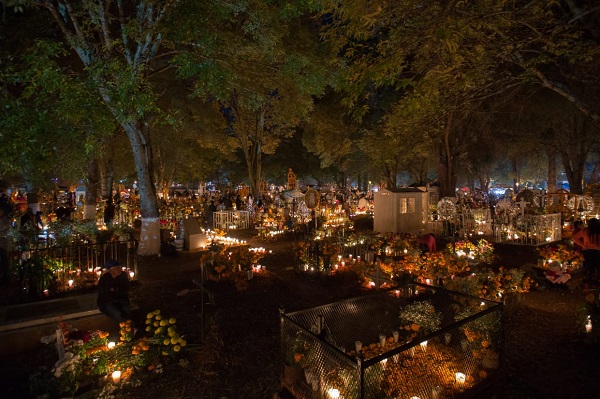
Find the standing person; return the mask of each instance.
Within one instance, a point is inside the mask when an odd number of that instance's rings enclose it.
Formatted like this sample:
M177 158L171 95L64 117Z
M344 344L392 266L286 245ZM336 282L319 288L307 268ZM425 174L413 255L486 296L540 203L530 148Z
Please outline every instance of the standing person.
M11 228L10 220L8 214L6 207L0 206L0 285L10 282L9 273L9 260L8 255L11 249L11 243L8 237L8 233Z
M588 283L592 282L597 283L598 278L597 273L600 269L600 220L596 218L593 218L588 221L587 227L576 233L572 238L573 242L583 248L584 261L584 274L585 282Z
M208 226L206 226L210 229L213 228L214 214L217 210L217 207L214 200L210 200L210 204L207 208L207 222Z
M573 223L573 233L572 237L574 237L579 231L583 230L585 226L583 221L582 220L578 220ZM584 248L573 240L574 247L579 250L581 250Z
M101 312L117 322L120 323L131 319L129 292L129 280L127 274L123 272L121 263L113 259L106 262L105 267L106 272L100 278L98 282L98 292L97 305Z
M115 206L113 203L111 198L109 197L106 204L104 211L104 222L107 226L113 223L115 215Z

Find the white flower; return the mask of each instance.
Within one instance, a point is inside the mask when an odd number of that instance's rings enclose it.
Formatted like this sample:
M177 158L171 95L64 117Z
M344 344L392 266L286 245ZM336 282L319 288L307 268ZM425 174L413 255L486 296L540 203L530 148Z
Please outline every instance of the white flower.
M41 343L45 344L49 344L56 341L56 334L50 334L52 335L43 336L41 339Z

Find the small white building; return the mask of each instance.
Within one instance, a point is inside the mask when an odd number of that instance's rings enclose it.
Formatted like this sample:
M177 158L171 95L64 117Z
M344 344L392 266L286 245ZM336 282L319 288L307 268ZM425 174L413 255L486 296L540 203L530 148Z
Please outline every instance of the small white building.
M428 193L425 188L402 188L382 189L374 194L374 231L381 233L408 233L417 234L422 233L426 226L428 211Z

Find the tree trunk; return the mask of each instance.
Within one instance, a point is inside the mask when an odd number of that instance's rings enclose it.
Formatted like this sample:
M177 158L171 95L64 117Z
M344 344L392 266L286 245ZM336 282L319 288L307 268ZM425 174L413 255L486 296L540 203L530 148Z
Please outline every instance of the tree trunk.
M456 163L450 138L452 126L452 115L450 114L442 137L437 139L437 140L434 144L434 151L437 161L438 178L440 185L440 197L454 197L456 194L456 174L455 163Z
M122 124L130 141L132 152L137 173L140 198L141 225L140 242L138 253L141 255L157 255L160 251L160 228L157 196L152 169L152 149L150 141L150 134L146 130L148 129L143 120L137 120L133 121L123 121Z
M547 148L548 166L547 188L547 192L552 193L557 191L557 187L556 184L557 180L556 173L556 150L552 148Z
M598 183L600 182L600 161L596 161L594 164L594 168L592 172L589 180L589 184L593 184Z
M87 165L86 188L85 201L84 205L83 220L96 220L96 214L97 196L99 181L99 173L98 160L94 158L89 160Z
M113 167L112 162L107 159L102 159L99 163L100 171L101 193L101 197L106 200L112 199L112 194L114 182L113 177Z
M515 158L513 158L511 163L513 178L513 191L515 195L519 193L520 170L518 160Z

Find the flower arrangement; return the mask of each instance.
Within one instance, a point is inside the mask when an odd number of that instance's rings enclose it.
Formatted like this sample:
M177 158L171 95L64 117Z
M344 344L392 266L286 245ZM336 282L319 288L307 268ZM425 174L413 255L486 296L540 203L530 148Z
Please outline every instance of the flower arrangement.
M446 288L470 295L495 301L502 300L507 294L528 292L534 283L533 279L527 275L523 270L500 267L497 272L490 269L484 269L475 274L462 277L457 277L448 281Z
M454 244L450 243L446 246L447 251L452 252L459 258L465 257L479 263L491 263L494 258L494 248L491 243L484 239L481 239L476 243L466 240L457 241Z
M222 248L218 253L207 253L202 256L200 262L204 264L206 268L208 277L211 281L218 282L222 280L228 280L233 281L237 290L240 291L247 289L247 271L252 270L253 266L257 264L263 258L263 253L255 251L251 251L246 247L237 247L233 248Z
M551 261L549 262L556 261L562 263L570 263L575 266L583 265L583 256L582 252L569 245L562 243L557 243L559 244L545 246L537 249L540 257L544 260Z
M95 376L107 376L115 370L121 371L121 380L125 380L132 376L136 371L145 370L152 371L159 370L163 361L181 354L187 345L186 339L176 331L176 319L163 316L159 309L147 314L146 323L146 336L136 340L131 321L120 323L120 342L109 346L108 340L109 334L104 331L79 331L70 329L64 322L60 321L59 326L62 332L62 342L56 344L64 347L64 356L53 366L52 373L55 382L44 387L35 387L46 390L39 395L47 394L51 391L58 391L62 397L75 395L80 385L86 380L92 378L87 384L99 381ZM50 343L57 335L42 338L43 342Z
M146 323L146 331L151 334L150 343L151 343L159 347L162 355L172 355L181 351L187 344L186 340L176 331L176 319L163 317L159 309L147 314Z
M471 270L469 265L467 259L453 256L450 252L444 251L428 253L423 255L410 253L398 262L394 274L398 274L402 272L408 272L416 276L419 280L424 281L429 278L432 281L436 281L440 278L454 276L468 272Z

